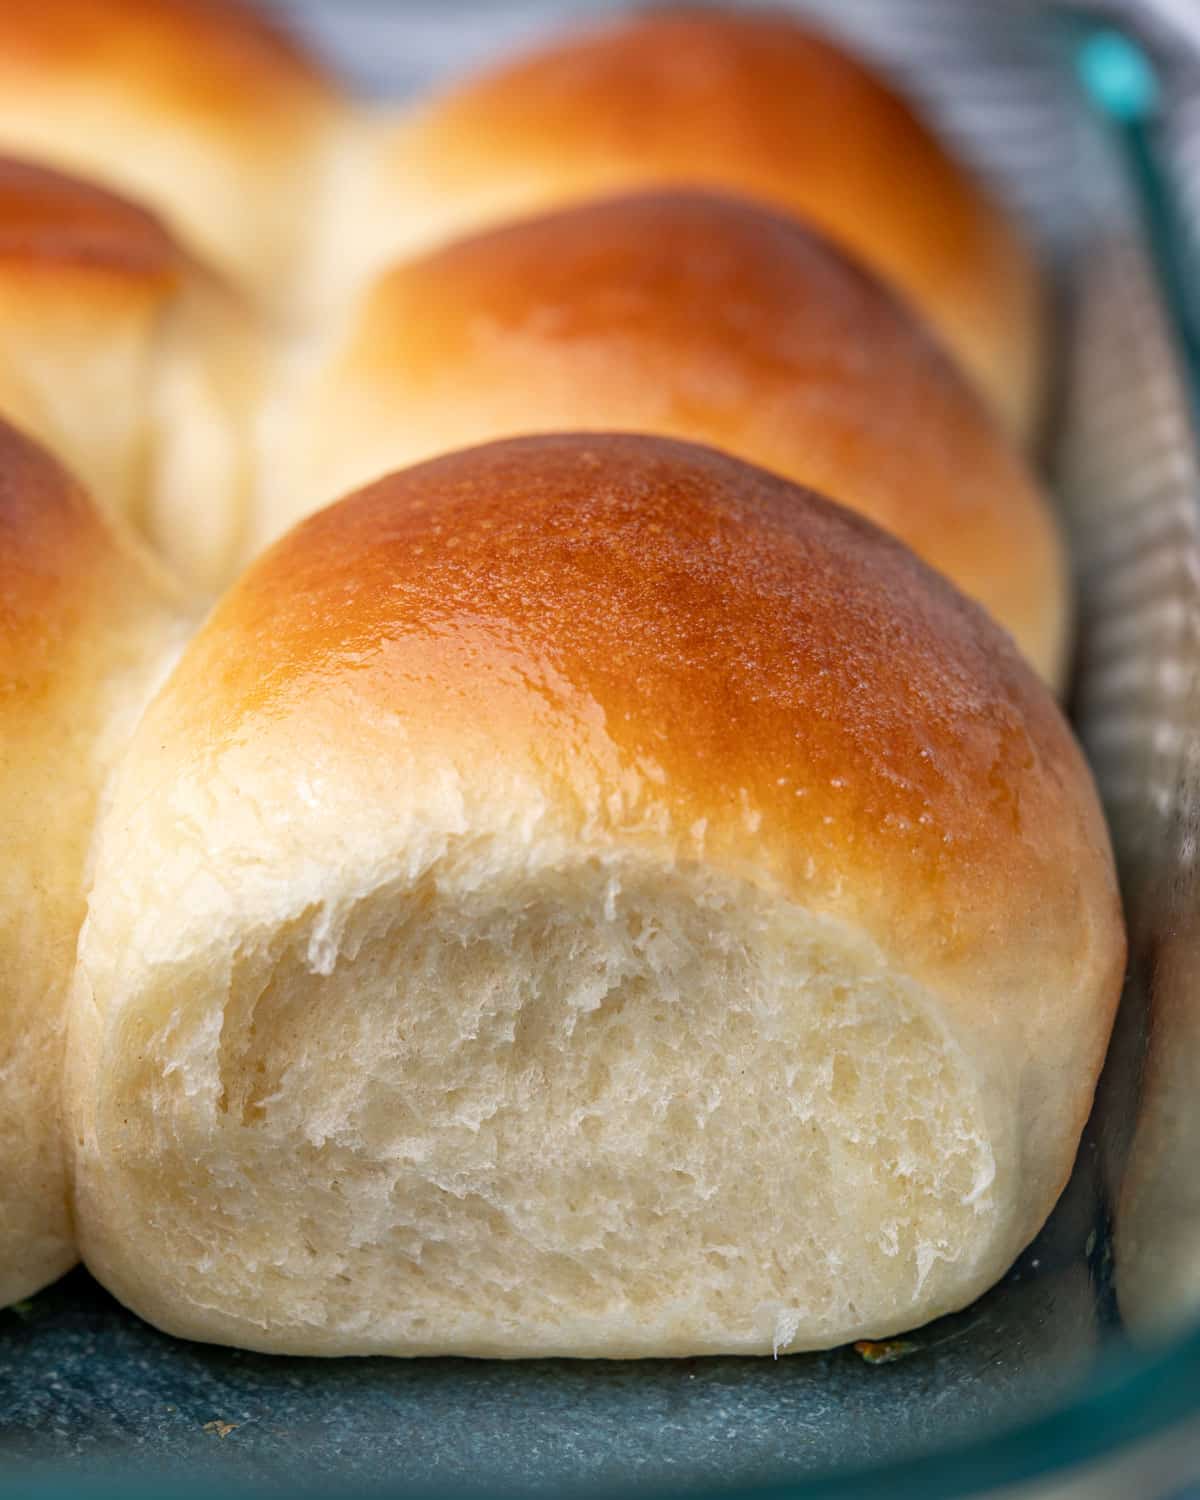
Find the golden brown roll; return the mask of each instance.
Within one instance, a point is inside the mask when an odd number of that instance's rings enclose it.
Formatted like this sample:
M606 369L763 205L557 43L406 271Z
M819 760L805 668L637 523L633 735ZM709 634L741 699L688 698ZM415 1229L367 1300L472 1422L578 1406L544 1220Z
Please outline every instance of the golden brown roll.
M171 594L147 563L104 524L74 481L40 448L0 422L0 811L0 1199L0 1306L36 1290L66 1269L76 1257L68 1209L65 1156L58 1110L66 999L84 907L84 874L97 798L147 689L178 629Z
M185 244L237 281L273 296L290 276L330 132L337 126L342 101L316 62L265 18L230 0L0 0L0 149L84 175L135 198L162 215Z
M910 311L875 280L801 225L744 201L682 191L589 203L461 241L388 271L333 331L266 426L259 511L269 537L338 495L405 464L487 439L551 430L636 430L709 442L831 495L892 531L989 609L1049 681L1061 679L1070 611L1063 552L1051 513L1032 476L969 387Z
M328 218L327 283L344 284L349 273L473 230L564 203L647 186L698 184L754 197L815 224L882 274L923 312L1015 430L1027 435L1034 422L1040 378L1039 294L1032 258L1001 210L878 76L842 50L780 13L669 7L621 17L521 56L463 82L380 130L358 171L345 176L346 199Z
M257 398L261 339L256 323L237 297L179 248L158 219L134 204L93 184L27 163L0 157L0 372L0 412L43 442L82 480L107 512L137 529L190 583L211 591L226 580L244 546L251 479L249 436Z
M73 997L65 1095L76 1145L74 1206L87 1264L130 1307L174 1333L279 1352L632 1356L799 1349L888 1334L967 1303L998 1277L1040 1226L1067 1177L1109 1031L1125 947L1108 839L1086 767L1050 695L984 613L869 522L726 454L669 439L579 434L522 439L463 451L394 475L303 523L245 574L195 638L138 729L107 809Z

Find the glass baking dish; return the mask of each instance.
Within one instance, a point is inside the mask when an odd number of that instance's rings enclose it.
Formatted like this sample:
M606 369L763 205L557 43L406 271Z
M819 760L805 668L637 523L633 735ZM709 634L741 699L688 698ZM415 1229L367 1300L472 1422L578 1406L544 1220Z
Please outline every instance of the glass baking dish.
M811 0L805 7L882 61L1024 216L1042 249L1059 302L1058 394L1043 454L1071 536L1079 583L1078 660L1072 708L1112 817L1131 928L1131 967L1117 1035L1073 1178L1048 1226L998 1286L974 1306L888 1346L780 1358L629 1362L317 1361L269 1357L170 1340L128 1314L78 1270L28 1303L0 1312L0 1494L78 1494L314 1488L323 1493L561 1493L569 1488L646 1495L696 1491L753 1496L1131 1495L1180 1499L1200 1477L1200 1339L1176 1273L1190 1251L1185 1217L1146 1240L1136 1196L1122 1190L1129 1161L1149 1162L1150 1200L1171 1199L1171 1173L1191 1173L1185 1120L1152 1118L1141 1103L1144 1070L1187 1055L1174 1028L1194 976L1195 862L1200 805L1200 486L1193 422L1200 252L1200 72L1171 24L1171 8L1110 4L1102 14L1017 0ZM282 8L371 93L392 97L604 4L469 0L295 0ZM1150 1309L1132 1338L1121 1317L1122 1279L1139 1256L1149 1257Z

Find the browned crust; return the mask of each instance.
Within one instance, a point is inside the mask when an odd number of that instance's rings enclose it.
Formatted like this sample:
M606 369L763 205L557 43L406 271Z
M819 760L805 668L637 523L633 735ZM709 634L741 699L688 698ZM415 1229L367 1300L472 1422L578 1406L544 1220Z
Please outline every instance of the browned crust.
M77 550L91 550L103 535L103 529L84 491L46 450L0 419L0 551L5 561L0 573L0 618L7 627L31 613L27 595L36 586L59 587L74 582L74 561Z
M321 105L333 93L326 72L298 41L262 14L234 0L40 0L35 4L0 0L0 74L109 76L218 123L252 117L264 129L275 119L281 133L287 126L278 109Z
M490 444L399 472L302 524L243 577L183 659L164 707L180 743L220 745L300 716L347 732L382 713L402 725L408 755L480 776L491 759L535 765L575 820L628 838L635 828L667 826L685 853L689 830L703 823L705 856L749 869L819 906L847 881L862 915L931 974L979 973L1019 994L1030 985L1010 936L1019 930L1039 953L1039 983L1076 989L1082 974L1119 963L1120 919L1105 828L1084 763L1052 699L1003 634L979 610L873 525L793 485L706 448L640 436L568 434ZM617 811L605 799L631 776L640 791Z
M68 264L157 280L175 279L184 262L180 251L159 219L128 199L82 179L21 160L0 156L0 261L9 264Z
M42 448L0 419L0 645L0 714L8 715L18 703L26 714L29 697L57 689L63 678L64 653L96 613L97 603L111 590L111 615L124 617L131 592L135 601L151 595L147 572L108 531L82 487Z
M387 392L399 442L428 430L447 448L520 432L588 428L650 431L712 443L831 495L868 515L957 582L1012 631L1038 668L1053 681L1061 667L1067 618L1065 566L1055 525L1031 475L952 364L903 304L819 237L796 223L747 202L698 193L666 192L586 204L460 241L392 271L376 285L318 398L328 445L357 441L365 417Z
M433 103L411 136L401 139L397 165L408 189L418 180L434 215L454 219L456 199L478 195L493 218L629 187L686 183L742 193L810 219L881 271L925 312L1003 410L1024 423L1034 403L1040 338L1039 297L1033 260L998 207L953 159L900 98L847 53L780 13L697 9L668 9L633 15L532 52L465 82Z

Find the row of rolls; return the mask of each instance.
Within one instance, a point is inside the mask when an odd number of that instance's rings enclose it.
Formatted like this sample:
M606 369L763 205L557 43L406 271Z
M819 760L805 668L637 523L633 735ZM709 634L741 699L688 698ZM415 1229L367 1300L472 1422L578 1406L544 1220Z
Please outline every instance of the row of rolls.
M1071 604L1064 544L1031 463L1046 387L1045 313L1034 258L996 201L870 67L781 11L671 8L608 18L400 109L360 105L276 22L221 0L0 0L0 1260L0 1305L45 1286L79 1258L125 1303L169 1332L277 1352L623 1356L795 1350L889 1335L966 1304L997 1280L1043 1224L1069 1173L1107 1043L1126 946L1108 836L1089 773L1056 701L1069 663Z

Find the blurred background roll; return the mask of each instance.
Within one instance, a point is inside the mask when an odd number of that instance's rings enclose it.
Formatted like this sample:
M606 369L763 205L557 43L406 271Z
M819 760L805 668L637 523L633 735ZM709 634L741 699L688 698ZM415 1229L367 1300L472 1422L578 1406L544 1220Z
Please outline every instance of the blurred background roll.
M193 588L210 593L227 581L244 546L251 496L250 435L261 394L263 329L246 300L179 245L154 213L93 183L22 161L0 157L0 413L49 446L107 512L143 536Z
M0 150L75 172L130 196L161 215L180 240L233 280L275 304L291 284L327 152L345 108L336 86L317 61L261 11L225 0L0 0Z
M325 219L326 244L317 278L323 299L358 283L369 269L395 256L540 209L639 187L692 184L745 194L807 220L859 255L921 310L1013 429L1027 435L1034 425L1041 382L1041 319L1033 259L999 206L873 71L799 22L779 13L671 7L614 19L514 57L367 129L360 161L342 172L343 198Z

